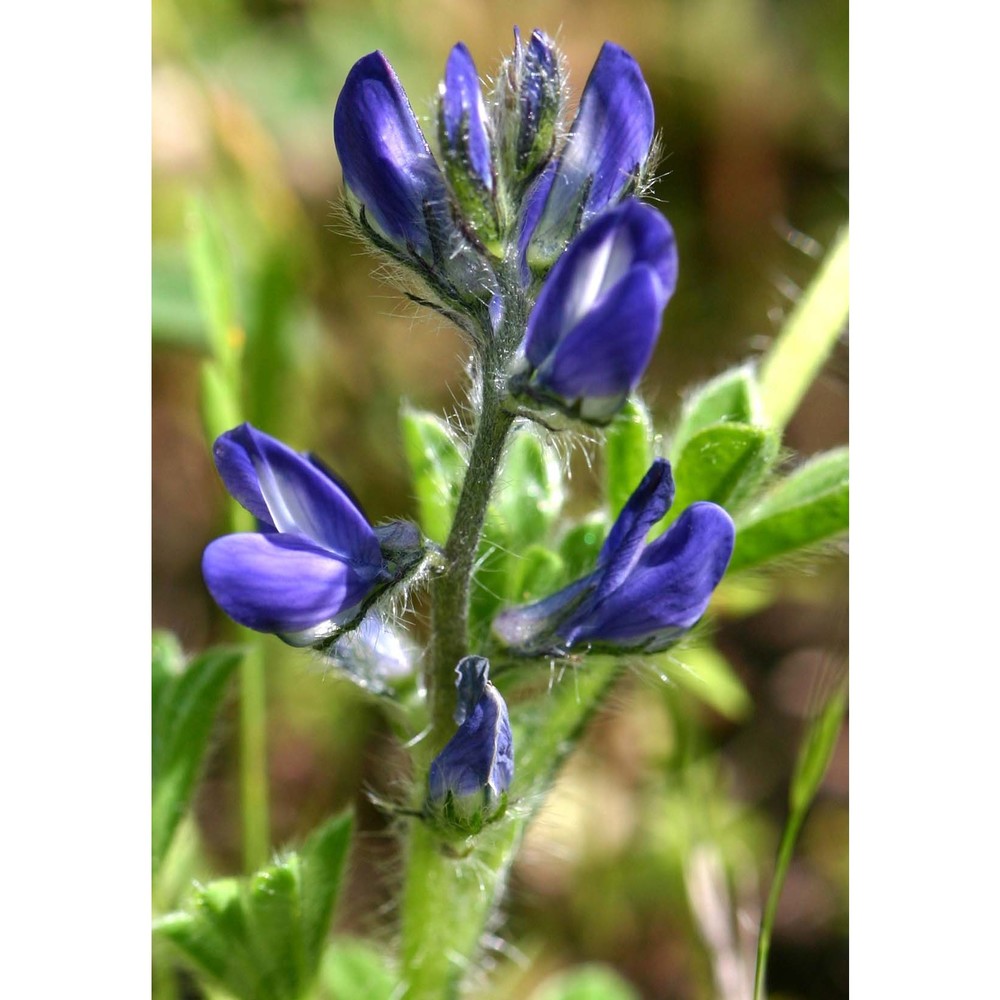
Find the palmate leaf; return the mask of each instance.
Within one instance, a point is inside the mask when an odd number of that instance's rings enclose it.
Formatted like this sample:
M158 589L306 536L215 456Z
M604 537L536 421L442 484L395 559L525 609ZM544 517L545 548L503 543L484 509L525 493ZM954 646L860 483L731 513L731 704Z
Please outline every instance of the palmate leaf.
M399 413L404 452L409 469L417 501L419 523L425 535L440 546L446 542L458 500L466 465L466 459L460 443L446 422L433 414L404 406Z
M323 956L320 973L319 994L320 1000L350 1000L356 998L367 1000L392 1000L399 996L399 982L382 953L361 940L349 938L336 938L329 943Z
M678 462L687 443L698 433L716 424L732 422L757 426L762 426L762 410L757 382L753 369L747 365L724 372L695 391L684 404L681 417L671 442L671 457L673 462Z
M611 518L616 518L652 463L654 436L650 415L644 404L636 399L629 399L613 420L606 431L604 455L605 469L605 495Z
M684 448L673 470L676 487L674 503L666 516L653 530L653 536L660 534L691 504L697 501L711 501L733 512L751 493L767 473L777 456L778 440L775 434L762 428L735 422L713 424L693 435Z
M167 915L156 923L155 933L172 943L192 966L238 1000L298 1000L309 990L318 973L324 944L341 883L352 827L352 816L348 813L333 818L311 836L300 852L294 852L245 879L221 879L196 889L188 910Z
M703 645L655 654L649 658L650 663L667 678L730 720L741 721L752 712L753 702L742 682L726 659L715 649L707 645Z
M543 541L549 529L561 512L564 497L562 475L559 462L552 448L544 443L532 427L526 427L515 432L509 442L499 477L499 487L494 494L490 510L503 523L509 543L517 549L534 542Z
M771 490L756 507L737 520L737 536L730 571L751 568L829 540L847 531L849 524L849 465L847 448L842 448L817 456Z
M226 690L227 681L242 657L241 650L226 648L209 649L183 667L183 657L175 639L164 633L154 633L152 682L152 859L154 872L158 869L190 800L206 751L213 722Z

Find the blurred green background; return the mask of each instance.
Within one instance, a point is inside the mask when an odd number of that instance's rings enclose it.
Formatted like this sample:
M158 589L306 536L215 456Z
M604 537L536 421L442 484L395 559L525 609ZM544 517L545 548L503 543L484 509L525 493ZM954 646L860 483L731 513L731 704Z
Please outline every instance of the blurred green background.
M392 61L419 117L428 118L451 44L464 40L486 79L512 45L512 24L555 35L568 58L575 99L605 38L634 54L651 88L664 151L653 199L673 223L680 249L682 275L642 392L665 431L686 387L764 349L847 214L847 4L842 0L654 0L537 3L219 0L153 0L153 128L153 624L174 630L189 651L226 638L228 626L200 582L200 552L223 529L225 496L213 470L199 415L199 367L206 349L184 249L191 195L203 195L222 222L238 285L253 423L296 446L316 450L347 479L373 519L414 515L396 424L400 400L442 413L459 409L466 350L458 334L378 280L378 263L346 236L337 211L342 179L331 136L332 107L355 59L377 47ZM785 792L799 736L821 680L847 663L847 570L842 555L770 577L770 602L721 605L714 639L749 695L720 712L679 691L630 673L592 727L532 829L512 876L496 969L476 995L515 998L549 970L585 960L608 961L648 998L720 997L720 942L712 940L712 912L729 896L751 936L784 814ZM306 657L268 639L269 751L274 845L300 838L331 811L353 802L362 832L336 922L339 929L391 943L398 854L390 826L364 796L402 781L404 757L377 710L348 684L320 673ZM847 730L807 826L779 913L770 977L772 997L829 998L847 996ZM233 707L222 718L178 871L185 877L240 870ZM788 428L786 445L808 455L848 441L846 337ZM586 510L598 474L577 462L572 483L575 510Z

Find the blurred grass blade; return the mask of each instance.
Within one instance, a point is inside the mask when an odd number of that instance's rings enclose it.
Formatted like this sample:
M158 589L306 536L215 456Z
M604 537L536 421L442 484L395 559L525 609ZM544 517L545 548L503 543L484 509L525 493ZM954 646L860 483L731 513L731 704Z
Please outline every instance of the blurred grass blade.
M366 1000L393 1000L399 996L399 983L382 954L374 948L360 940L348 938L336 938L328 945L322 960L320 976L320 1000L349 1000L355 998Z
M685 402L680 421L673 435L671 443L671 461L678 462L685 447L694 435L718 423L732 422L760 426L763 422L763 414L756 377L752 367L744 365L723 373L697 389Z
M796 304L782 330L763 359L760 368L761 397L769 425L777 429L783 428L794 413L847 323L849 308L849 232L845 226L828 253L818 273Z
M605 465L605 496L611 519L616 518L652 463L654 434L649 411L641 401L631 397L607 428L604 451Z
M732 721L740 721L748 717L753 707L752 700L743 684L724 656L712 647L702 646L680 649L649 657L650 663L668 679Z
M582 966L560 974L545 981L531 996L531 1000L639 1000L639 995L632 986L610 967L596 964Z
M206 326L206 333L211 352L230 379L237 376L243 337L237 317L237 292L231 258L223 238L221 224L205 197L195 196L190 199L187 211L188 237L188 253L195 291Z
M754 1000L763 1000L766 980L766 970L773 930L782 889L789 870L796 842L809 808L819 788L830 762L842 724L847 704L847 681L840 681L829 695L822 709L811 719L798 754L789 793L790 810L779 847L773 878L761 922L755 971Z
M466 459L457 439L445 421L430 413L415 410L405 406L399 412L404 452L410 471L418 506L418 516L421 527L427 537L441 545L445 544L451 526L466 465Z
M230 381L216 362L207 361L202 364L200 372L202 421L207 441L211 444L223 433L232 429L242 422L240 406Z
M653 536L661 534L689 505L697 501L711 501L732 511L740 505L765 476L777 456L778 440L774 434L761 428L740 423L730 422L716 424L695 434L684 449L674 469L676 492L673 504L667 515L653 530Z
M152 248L151 299L151 324L154 343L160 343L205 353L210 351L200 306L196 300L188 254L184 245L155 241Z
M736 544L729 572L753 567L831 539L846 532L849 526L849 462L847 449L837 449L815 458L772 489L758 506L742 518L738 518Z
M223 648L211 649L192 660L182 672L174 673L178 662L174 653L173 664L169 666L164 654L169 645L162 638L154 643L153 672L152 743L152 860L154 872L158 869L191 798L208 744L210 733L230 676L241 659L242 651Z
M837 742L847 705L847 684L841 683L828 698L823 708L811 721L798 755L790 789L789 803L792 811L805 811L813 800L827 771Z
M242 879L227 878L196 888L191 906L184 912L173 913L156 922L155 933L172 942L193 967L235 997L268 1000L302 1000L317 976L325 938L341 884L353 818L347 813L331 820L312 835L300 853L291 852L280 861Z
M498 489L490 507L505 523L511 545L516 548L543 540L562 508L564 496L561 468L553 449L546 445L532 428L526 427L511 435L500 476L501 484L516 484L516 488Z

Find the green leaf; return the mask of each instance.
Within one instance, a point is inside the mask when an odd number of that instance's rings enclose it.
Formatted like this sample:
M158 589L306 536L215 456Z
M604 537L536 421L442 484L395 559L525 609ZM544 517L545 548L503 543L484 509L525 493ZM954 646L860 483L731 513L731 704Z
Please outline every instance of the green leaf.
M678 462L688 442L698 433L718 423L732 422L751 425L761 425L763 416L755 374L751 366L742 366L723 373L696 390L684 404L680 421L671 441L672 462Z
M562 476L559 461L552 448L546 445L532 427L527 427L512 436L499 478L499 487L490 507L505 524L511 545L518 549L525 545L542 540L561 511L564 498Z
M654 434L649 412L641 401L630 398L608 427L605 442L605 495L611 518L616 518L652 463Z
M446 542L457 503L466 464L466 460L459 442L447 424L435 415L403 406L400 416L404 453L409 467L417 500L420 526L428 538L442 545Z
M822 710L811 720L798 755L789 793L790 806L793 812L804 812L812 802L826 773L836 745L847 704L847 685L841 682L827 700Z
M735 508L761 480L777 456L778 442L776 436L761 428L739 423L719 423L695 434L685 447L674 469L676 492L672 508L653 530L654 535L661 534L692 502L711 501L727 508Z
M533 545L524 551L517 564L517 571L511 574L513 582L509 597L512 603L525 603L535 601L554 593L559 587L564 575L563 562L557 554L539 545Z
M155 933L172 942L194 967L240 1000L300 1000L316 978L328 928L341 883L352 825L350 814L335 817L312 835L300 853L290 853L283 859L244 879L226 878L196 889L188 911L171 914L156 922Z
M156 922L153 932L172 943L193 966L241 1000L258 996L255 991L256 977L248 924L242 898L240 879L226 878L197 889L191 911L169 914Z
M353 825L353 817L349 812L331 820L311 836L301 852L302 896L302 924L306 958L310 967L315 967L320 958L334 907L340 891Z
M581 966L546 980L532 996L531 1000L639 1000L639 995L630 984L609 967L595 964Z
M653 666L670 680L730 720L741 721L750 715L753 707L752 701L745 687L728 662L717 650L707 645L689 648L682 648L666 653L657 654L649 658Z
M397 995L398 979L389 967L386 958L376 949L357 939L339 937L331 941L323 957L320 975L321 993L323 1000L352 1000L357 997L366 1000L393 1000Z
M565 569L565 578L568 582L579 578L593 569L608 531L608 520L602 512L590 516L570 529L563 538L559 550Z
M474 644L483 641L488 634L491 621L512 589L511 577L516 574L519 560L513 552L505 525L493 511L488 513L482 539L477 550L474 572L471 583L469 611L470 639Z
M735 550L730 566L730 571L754 567L831 539L847 531L849 524L849 465L847 449L838 449L816 457L771 490L757 507L738 520Z
M176 673L180 663L178 648L161 635L154 638L152 729L152 859L154 872L162 861L179 822L187 808L206 751L213 722L225 692L228 679L242 656L239 650L222 648L210 649L191 661L181 673Z

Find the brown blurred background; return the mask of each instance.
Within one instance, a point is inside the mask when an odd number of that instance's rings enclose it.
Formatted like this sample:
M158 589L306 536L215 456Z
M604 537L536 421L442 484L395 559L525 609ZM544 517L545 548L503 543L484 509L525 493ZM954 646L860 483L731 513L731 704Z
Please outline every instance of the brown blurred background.
M764 350L847 214L847 4L841 0L651 0L535 3L221 0L155 0L153 51L153 624L173 630L190 651L225 638L227 625L200 582L200 552L222 529L225 495L213 471L199 416L198 379L204 339L185 259L185 214L191 193L204 194L222 221L238 279L253 422L296 447L316 450L347 479L373 519L414 515L395 421L401 399L438 412L455 410L464 366L464 344L442 321L421 312L377 278L377 263L344 233L335 213L342 178L330 135L333 107L347 71L358 56L380 47L393 63L418 115L429 116L448 50L457 39L467 43L485 79L512 44L512 24L556 35L568 58L575 98L605 38L624 46L639 60L653 96L664 154L653 198L675 226L682 275L643 389L661 428L667 430L684 388ZM721 617L714 638L755 702L747 719L726 718L683 694L630 674L591 729L534 826L513 875L503 937L520 950L477 995L518 997L542 972L589 958L610 961L648 998L714 997L712 954L692 905L692 885L723 886L750 918L766 889L797 740L821 679L847 662L846 559L835 555L773 575L774 602L757 612ZM389 940L393 915L382 912L397 872L394 841L362 792L399 781L401 759L378 712L350 685L316 672L307 659L268 639L273 843L299 838L333 809L355 802L364 831L339 927ZM770 980L772 997L830 998L847 996L847 733L802 838L779 916ZM239 870L232 711L221 722L197 810L203 867L214 874ZM786 445L806 455L847 441L847 346L844 338L787 431ZM596 475L583 466L571 482L580 510L596 489ZM713 858L693 849L711 843L726 877L711 879Z

